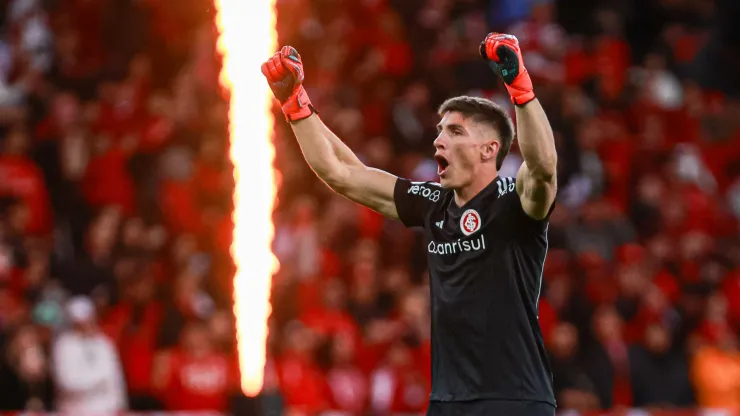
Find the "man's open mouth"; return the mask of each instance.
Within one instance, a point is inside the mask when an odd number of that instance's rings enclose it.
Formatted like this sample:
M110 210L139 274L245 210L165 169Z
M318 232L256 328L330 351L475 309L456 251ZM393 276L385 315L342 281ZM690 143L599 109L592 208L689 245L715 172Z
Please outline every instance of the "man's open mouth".
M437 162L438 166L438 174L441 175L445 172L449 165L449 163L446 158L440 155L435 155L435 161Z

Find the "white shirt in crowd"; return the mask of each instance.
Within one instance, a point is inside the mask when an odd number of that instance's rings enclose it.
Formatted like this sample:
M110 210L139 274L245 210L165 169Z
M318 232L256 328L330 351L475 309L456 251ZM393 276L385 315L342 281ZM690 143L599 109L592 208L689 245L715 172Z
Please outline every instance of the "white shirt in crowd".
M127 405L125 383L117 351L111 340L101 332L95 330L85 333L72 329L60 335L54 343L52 354L53 375L57 385L56 408L62 412L82 416L109 414L126 409ZM87 298L77 298L68 303L67 308L70 319L78 323L94 321L94 308Z

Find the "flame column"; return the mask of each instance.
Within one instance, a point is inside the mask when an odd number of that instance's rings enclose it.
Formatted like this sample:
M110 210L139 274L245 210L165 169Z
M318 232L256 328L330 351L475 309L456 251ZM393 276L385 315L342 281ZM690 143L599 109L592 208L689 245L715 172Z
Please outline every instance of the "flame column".
M230 157L233 163L235 180L233 221L234 227L231 253L236 265L234 280L234 306L242 390L248 396L255 396L262 390L266 354L267 320L271 312L269 300L272 275L277 271L278 263L271 250L274 233L272 214L277 192L277 174L273 168L274 155L273 136L274 120L271 112L272 95L260 71L261 64L277 50L275 0L214 0L217 11L216 23L219 31L218 49L224 59L220 80L230 100L229 117Z

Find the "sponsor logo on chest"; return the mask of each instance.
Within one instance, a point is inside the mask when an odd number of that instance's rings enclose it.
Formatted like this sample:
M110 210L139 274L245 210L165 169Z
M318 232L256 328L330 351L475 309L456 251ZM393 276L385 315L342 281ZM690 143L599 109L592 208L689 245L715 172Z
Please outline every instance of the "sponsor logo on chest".
M464 235L468 236L474 233L480 229L481 225L481 218L477 211L473 209L468 209L462 214L460 221L460 229Z
M474 252L481 251L486 249L486 243L484 235L480 234L477 238L465 240L461 239L451 242L442 242L430 241L428 248L428 252L432 254L443 255L452 255L464 252Z
M433 254L442 255L452 255L465 252L476 252L486 249L486 243L484 234L480 234L472 238L462 238L449 242L441 242L431 241L428 245L428 252ZM467 237L472 235L481 229L482 225L482 220L480 215L475 209L468 209L461 216L459 224L461 232ZM443 229L441 220L437 225Z

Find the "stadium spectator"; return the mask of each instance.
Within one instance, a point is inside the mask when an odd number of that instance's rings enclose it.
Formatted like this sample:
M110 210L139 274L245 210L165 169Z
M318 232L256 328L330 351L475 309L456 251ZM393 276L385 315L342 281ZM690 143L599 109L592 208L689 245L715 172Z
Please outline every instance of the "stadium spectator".
M281 388L281 392L284 396L287 410L300 414L311 414L327 407L328 400L321 370L317 364L313 355L314 347L317 343L315 334L298 321L294 321L285 326L283 340L284 350L280 354L278 362L278 377Z
M693 400L693 395L688 376L688 365L681 351L671 346L671 335L665 327L658 324L654 324L646 327L643 345L634 346L630 350L630 381L634 405L654 409L661 408L668 409L685 407L691 404Z
M0 156L0 175L3 179L0 185L0 196L20 198L23 202L28 213L28 218L22 229L23 233L34 234L41 234L48 233L51 229L52 214L48 191L42 171L38 166L28 155L30 143L27 130L20 126L14 126L3 140L3 152Z
M740 395L738 395L738 380L740 380L740 355L738 355L737 340L735 335L731 333L723 333L715 344L705 344L698 348L691 363L691 369L692 383L696 391L697 403L701 406L710 408L740 409Z
M382 414L395 413L420 413L426 410L430 388L424 373L419 367L413 353L414 341L408 338L392 342L380 364L372 374L370 380L370 407L372 411Z
M53 388L48 359L42 343L42 334L34 327L29 325L18 328L9 343L0 372L0 383L3 393L0 402L0 410L25 409L40 411L53 409Z
M561 323L554 329L548 346L553 374L554 388L558 403L565 408L584 411L599 408L598 398L594 394L595 387L578 359L579 342L577 329L570 323Z
M584 352L584 362L588 376L594 385L594 392L599 397L600 408L606 409L618 406L630 406L633 400L631 390L629 375L628 346L624 339L623 332L623 322L613 306L603 306L594 313L593 321L594 341Z
M367 377L356 365L355 360L357 339L346 333L339 333L334 336L330 345L331 365L326 374L326 380L332 407L339 412L335 416L357 414L363 412L367 407L367 403L369 390Z
M61 411L84 415L115 412L127 409L126 386L118 354L113 343L97 326L95 306L88 297L74 297L66 305L67 316L73 328L61 334L54 344L52 354L53 373L57 386L56 408Z
M156 286L151 271L145 268L152 266L138 265L131 273L130 281L122 282L124 287L122 297L118 304L110 308L102 324L104 330L118 348L126 380L129 402L132 410L144 410L159 407L154 398L154 393L151 383L151 372L156 351L156 336L162 321L162 305L154 299Z
M211 410L223 412L227 410L229 396L234 391L236 380L235 369L229 355L217 350L210 336L209 328L205 323L192 322L183 329L180 344L175 348L160 354L155 364L154 375L154 386L166 410L175 411L188 411Z

